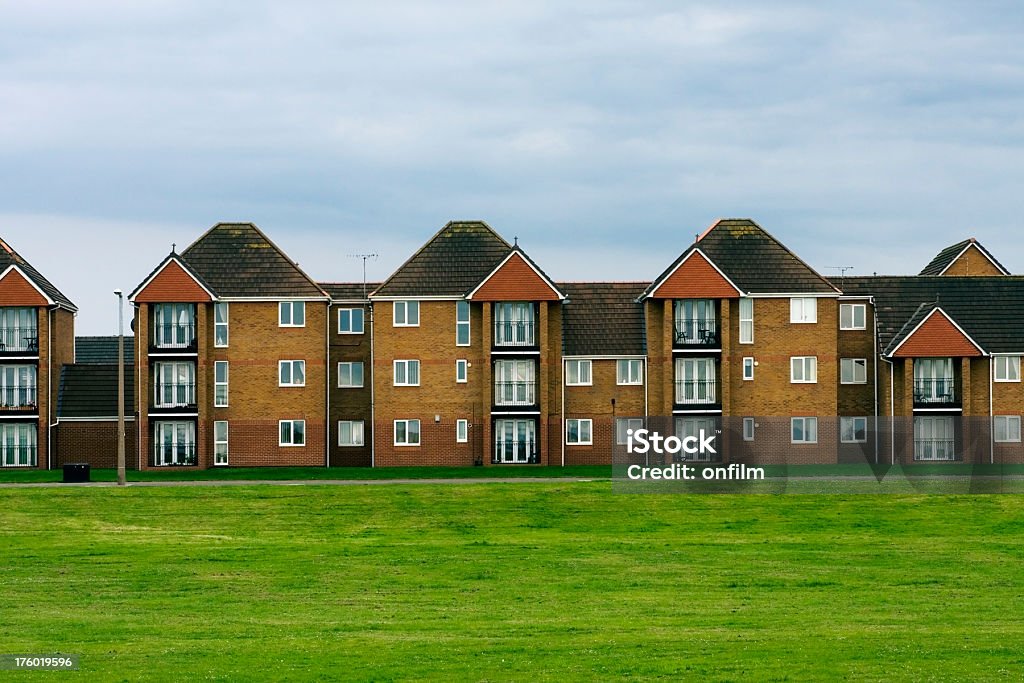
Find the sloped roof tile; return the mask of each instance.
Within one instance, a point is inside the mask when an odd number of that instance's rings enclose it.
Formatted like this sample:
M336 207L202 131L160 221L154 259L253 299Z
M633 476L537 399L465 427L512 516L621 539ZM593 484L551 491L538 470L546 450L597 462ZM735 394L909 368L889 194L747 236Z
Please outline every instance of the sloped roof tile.
M646 351L646 336L643 305L636 300L649 283L645 282L567 282L558 284L559 289L567 295L568 301L562 306L563 324L563 351L565 355L644 355Z
M12 265L16 265L34 285L46 293L51 300L60 305L73 311L77 311L76 305L10 246L4 240L0 239L0 274Z

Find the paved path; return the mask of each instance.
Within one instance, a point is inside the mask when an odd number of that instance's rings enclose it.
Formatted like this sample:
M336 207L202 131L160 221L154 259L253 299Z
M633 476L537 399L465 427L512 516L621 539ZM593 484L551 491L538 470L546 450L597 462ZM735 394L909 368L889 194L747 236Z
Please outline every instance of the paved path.
M339 480L335 479L313 480L212 480L146 481L128 482L127 487L209 486L244 486L261 485L294 486L316 485L345 486L404 484L478 484L501 483L566 483L583 483L595 481L609 481L609 479L596 478L548 477L510 477L508 478L455 478ZM59 482L32 482L28 483L0 483L0 488L112 487L117 487L116 482L65 483Z

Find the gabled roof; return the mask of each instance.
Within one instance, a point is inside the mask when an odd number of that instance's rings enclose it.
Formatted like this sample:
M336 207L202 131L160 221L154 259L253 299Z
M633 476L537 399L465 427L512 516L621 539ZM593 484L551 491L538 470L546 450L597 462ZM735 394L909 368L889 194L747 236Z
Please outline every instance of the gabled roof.
M218 298L325 298L327 294L257 227L251 223L218 223L181 253L181 259L211 288Z
M973 246L999 271L1005 275L1011 274L979 241L972 237L945 248L936 255L934 259L918 274L923 275L942 275L963 255Z
M519 246L515 245L510 253L467 295L467 299L498 301L520 298L531 301L556 301L565 299L565 295Z
M172 250L128 296L129 301L137 301L140 295L143 301L167 301L169 296L174 301L206 301L217 298L211 286L179 255Z
M368 295L382 284L378 282L369 282L365 283L359 282L319 282L318 284L331 298L334 302L357 302L368 300ZM364 297L364 286L366 295Z
M77 336L75 340L75 365L117 365L118 336ZM124 355L126 367L134 364L134 337L126 336L124 342Z
M453 221L448 223L402 265L379 287L372 293L373 297L451 296L462 297L472 290L498 266L509 254L513 247L497 234L492 228L482 221Z
M680 255L648 288L643 295L648 296L662 284L694 250L699 249L727 279L746 294L836 294L837 290L828 281L751 219L721 219L716 222Z
M15 266L28 280L34 286L40 290L58 306L74 311L78 310L74 303L50 282L19 254L2 239L0 239L0 273L6 272L11 266Z
M932 356L973 357L986 355L984 351L940 306L923 304L900 332L900 341L894 345L887 354L893 357L923 357Z
M643 305L636 300L649 283L643 282L564 282L557 285L570 299L562 306L563 346L563 355L646 355L646 336Z
M117 415L117 363L113 364L84 364L64 365L61 370L57 401L57 414L59 418L105 418L114 419ZM125 375L125 416L133 415L134 373L126 370Z
M987 353L1009 353L1024 352L1024 328L1015 312L1024 310L1024 276L973 276L969 277L929 276L885 276L851 277L844 278L844 293L853 296L874 296L880 349L885 354L891 353L933 309L940 307L965 333Z

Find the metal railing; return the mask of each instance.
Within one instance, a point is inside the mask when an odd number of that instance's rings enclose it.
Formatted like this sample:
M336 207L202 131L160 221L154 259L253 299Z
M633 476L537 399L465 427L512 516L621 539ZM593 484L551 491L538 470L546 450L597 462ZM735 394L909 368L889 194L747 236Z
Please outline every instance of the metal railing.
M705 405L717 403L717 380L676 380L675 385L675 404L680 405Z
M955 404L957 400L956 395L954 378L914 379L914 404Z
M719 338L720 326L716 319L676 319L674 323L674 341L676 345L689 346L716 346L720 343Z
M535 323L531 321L494 321L494 345L502 347L525 347L536 346Z
M34 384L16 387L0 387L0 410L25 410L37 408L37 386Z
M538 460L537 444L535 440L529 439L503 440L498 438L495 443L495 450L492 464L536 464Z
M195 382L176 382L162 383L158 381L154 387L154 406L158 408L166 408L191 406L196 404Z
M154 455L153 466L192 466L197 464L197 452L195 443L164 444L158 443L154 445Z
M33 445L8 445L0 447L0 467L33 467L37 465L37 446Z
M152 342L153 347L159 349L184 349L196 346L195 323L178 323L160 324L154 324L154 334Z
M932 461L955 460L955 439L943 438L915 438L914 443L914 459L921 461Z
M0 353L11 353L15 352L38 353L38 330L35 326L27 327L0 327Z
M494 406L531 406L536 404L536 383L533 381L520 381L516 382L495 382Z

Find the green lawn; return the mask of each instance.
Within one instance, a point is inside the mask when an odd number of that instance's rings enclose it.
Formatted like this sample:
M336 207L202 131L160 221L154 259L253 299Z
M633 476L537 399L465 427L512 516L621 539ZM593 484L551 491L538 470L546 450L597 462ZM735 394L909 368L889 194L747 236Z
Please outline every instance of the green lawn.
M87 680L279 680L334 679L541 680L643 678L707 680L1021 680L1024 665L1024 496L732 496L612 494L609 482L554 482L533 484L399 485L380 487L293 486L0 489L0 653L80 653ZM67 680L68 673L30 675Z

